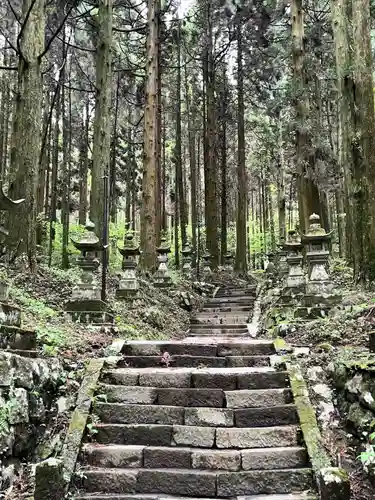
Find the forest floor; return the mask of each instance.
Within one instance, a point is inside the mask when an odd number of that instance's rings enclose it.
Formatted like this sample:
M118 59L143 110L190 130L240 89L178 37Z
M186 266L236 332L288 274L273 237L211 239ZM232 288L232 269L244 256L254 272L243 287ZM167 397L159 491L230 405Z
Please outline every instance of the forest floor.
M147 276L140 278L140 288L138 296L133 302L115 300L115 292L119 280L117 275L109 275L108 302L115 316L114 327L101 329L71 322L64 313L64 302L70 298L73 286L78 282L79 277L76 267L66 271L40 266L37 273L33 275L20 268L9 271L11 286L11 301L23 309L23 326L37 329L39 343L38 347L42 355L57 356L69 363L83 362L86 358L103 356L106 348L115 338L138 339L157 339L180 338L189 326L190 311L200 308L207 295L211 295L213 287L201 282L192 282L173 272L174 290L162 291L154 287ZM374 293L363 290L353 290L350 271L343 266L335 265L333 274L336 285L343 295L342 304L346 306L332 318L296 324L294 329L286 332L285 340L295 347L309 347L309 354L298 359L306 375L310 368L320 366L324 371L331 360L341 349L368 350L368 337L372 316L375 311ZM338 414L322 432L327 449L335 460L350 471L353 500L373 500L373 488L363 471L362 465L358 458L359 441L345 427L343 419ZM238 286L244 286L247 282L222 271L212 278L216 284L234 283ZM319 413L319 407L311 391L311 398ZM325 374L323 382L330 384L329 376Z
M337 310L334 315L328 318L306 322L295 323L294 328L286 330L285 341L294 347L309 347L309 354L300 356L298 360L308 383L311 401L315 407L318 417L322 410L322 400L318 398L314 388L318 384L327 384L331 391L333 404L337 413L333 414L322 424L324 418L318 419L321 429L324 443L334 462L349 471L352 490L352 500L374 500L374 488L369 479L358 456L362 448L366 436L360 438L346 427L345 416L339 412L337 405L336 391L329 372L330 362L344 351L355 354L362 353L369 355L369 333L373 326L373 316L375 316L375 292L353 287L351 270L336 262L333 266L332 276L337 288L342 295L341 309ZM311 379L311 375L314 371L318 374L315 378ZM316 371L317 367L321 367L321 371Z

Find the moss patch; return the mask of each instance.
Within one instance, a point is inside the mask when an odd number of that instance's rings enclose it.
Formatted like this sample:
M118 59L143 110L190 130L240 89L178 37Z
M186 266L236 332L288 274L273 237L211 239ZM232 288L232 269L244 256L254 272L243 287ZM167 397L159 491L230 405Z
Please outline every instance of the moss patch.
M328 468L332 465L330 459L323 446L322 439L318 426L315 412L310 402L308 394L308 390L302 374L299 367L296 365L287 364L287 369L289 374L291 387L300 422L300 425L311 463L316 472L323 468Z

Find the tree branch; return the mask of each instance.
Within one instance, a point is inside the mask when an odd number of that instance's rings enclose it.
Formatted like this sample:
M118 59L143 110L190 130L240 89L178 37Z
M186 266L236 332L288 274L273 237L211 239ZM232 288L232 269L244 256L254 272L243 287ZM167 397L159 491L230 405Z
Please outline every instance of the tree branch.
M18 35L17 40L17 51L21 60L27 61L23 55L20 44L22 36L27 24L33 8L36 2L36 0L32 0L32 1L29 8L27 12L24 20L22 23L21 29Z
M46 55L55 39L59 34L64 26L66 21L70 14L76 6L76 2L73 2L72 6L69 8L62 21L60 25L50 39L41 55L38 56L39 61Z

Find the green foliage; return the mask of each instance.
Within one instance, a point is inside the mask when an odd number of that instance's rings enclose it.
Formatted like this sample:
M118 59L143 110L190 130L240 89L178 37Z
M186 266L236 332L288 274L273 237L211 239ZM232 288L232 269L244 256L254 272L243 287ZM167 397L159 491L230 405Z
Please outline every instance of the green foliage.
M51 356L55 356L58 352L58 348L64 347L68 343L68 339L66 333L61 328L51 325L44 325L42 326L38 326L36 330L38 342L43 344L43 350L45 355Z
M46 305L46 304L43 300L31 298L25 291L20 288L11 285L10 291L10 295L15 301L21 305L24 311L29 313L33 315L39 321L45 321L54 317L59 313Z
M375 461L375 443L374 445L375 437L375 432L374 432L369 435L369 437L370 449L366 451L360 453L360 455L356 458L359 458L362 463L362 464L366 465L369 463L374 463Z

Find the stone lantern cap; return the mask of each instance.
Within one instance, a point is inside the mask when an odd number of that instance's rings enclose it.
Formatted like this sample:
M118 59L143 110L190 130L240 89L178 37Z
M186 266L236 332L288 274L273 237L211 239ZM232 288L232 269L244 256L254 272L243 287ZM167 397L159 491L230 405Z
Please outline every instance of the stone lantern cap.
M85 227L85 231L81 238L77 240L72 239L73 245L74 243L75 248L84 253L89 252L99 251L103 250L103 246L99 239L96 235L94 231L95 231L95 225L92 221L88 221Z
M297 231L293 229L288 231L288 238L284 245L289 249L295 249L297 250L302 248L303 246L301 240L301 238Z
M183 256L188 257L191 255L192 251L192 249L188 243L182 248L181 252Z
M170 245L169 245L165 236L162 236L160 242L160 246L156 248L157 253L160 255L165 255L169 253L170 253Z
M327 233L320 223L320 216L316 214L312 214L309 218L310 225L306 234L303 234L302 237L303 242L322 241L326 241L330 239L333 232Z
M128 233L125 237L124 247L122 248L118 247L118 249L121 255L125 257L132 256L137 256L141 254L140 250L139 249L139 245L135 243L134 239L134 235L132 233Z

